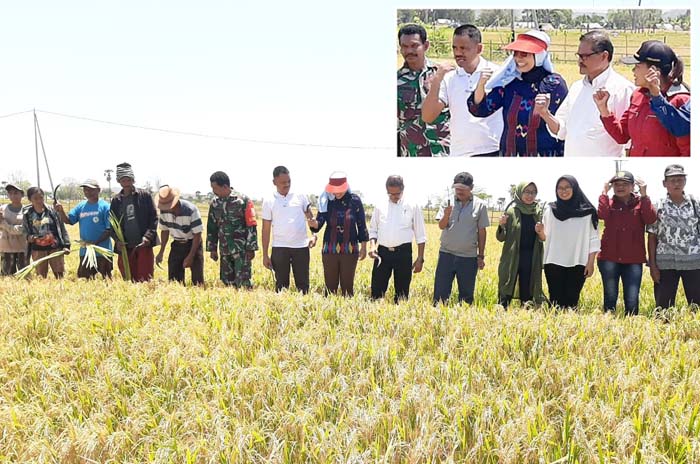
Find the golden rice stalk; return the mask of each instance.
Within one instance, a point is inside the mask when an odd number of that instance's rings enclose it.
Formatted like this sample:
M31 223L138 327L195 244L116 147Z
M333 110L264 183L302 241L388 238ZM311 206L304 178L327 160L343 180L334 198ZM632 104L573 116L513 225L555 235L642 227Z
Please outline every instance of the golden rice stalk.
M126 243L125 242L124 234L122 229L120 220L110 211L110 222L111 226L114 231L118 241L122 243ZM120 251L123 262L124 272L124 279L127 281L131 281L131 274L128 257L128 253L127 248L123 246Z
M15 275L18 279L22 279L27 277L31 272L33 270L41 263L60 256L65 254L64 250L59 250L49 255L37 260L32 262L27 266L20 270L15 273Z

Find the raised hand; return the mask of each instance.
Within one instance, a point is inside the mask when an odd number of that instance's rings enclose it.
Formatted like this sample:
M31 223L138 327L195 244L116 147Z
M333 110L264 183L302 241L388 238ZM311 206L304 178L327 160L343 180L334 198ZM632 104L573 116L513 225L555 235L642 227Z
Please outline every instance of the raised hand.
M547 114L549 110L549 107L551 99L551 95L548 93L544 94L538 94L535 98L535 104L534 111L541 116L543 116Z
M602 116L606 117L611 114L609 110L607 105L610 95L610 94L604 87L597 90L593 93L593 98L596 105L601 115Z

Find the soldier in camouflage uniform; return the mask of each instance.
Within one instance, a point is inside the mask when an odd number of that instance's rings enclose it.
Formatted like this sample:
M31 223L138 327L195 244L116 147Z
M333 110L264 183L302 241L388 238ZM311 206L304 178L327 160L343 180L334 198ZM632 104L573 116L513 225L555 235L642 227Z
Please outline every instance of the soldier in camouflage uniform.
M667 308L675 305L675 299L680 279L682 279L684 290L688 304L700 304L700 206L697 200L685 193L686 175L682 166L677 164L671 164L665 170L665 178L663 183L668 193L667 197L659 202L657 208L658 219L654 224L647 226L649 262L650 273L654 283L654 292L657 307Z
M227 285L232 285L236 287L252 287L251 279L252 275L251 263L258 248L255 214L253 203L247 196L237 193L231 189L228 174L217 170L210 178L211 186L216 197L211 201L207 224L207 249L215 262L221 254L220 273L220 278Z
M438 67L425 58L425 53L429 46L426 30L421 25L409 24L401 28L398 35L401 53L405 60L404 65L397 71L398 103L398 156L448 156L450 140L449 123L449 110L445 107L431 124L424 122L421 116L422 105L428 93L430 80L436 74Z

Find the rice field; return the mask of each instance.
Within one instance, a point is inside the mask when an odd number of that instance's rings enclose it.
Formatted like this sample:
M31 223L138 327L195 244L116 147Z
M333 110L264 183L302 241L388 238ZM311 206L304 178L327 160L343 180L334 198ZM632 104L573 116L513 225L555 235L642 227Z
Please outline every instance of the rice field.
M76 280L77 249L68 258L66 280L0 278L0 462L132 463L323 462L474 462L479 463L700 462L700 316L684 306L656 318L649 276L645 270L640 317L601 314L602 288L598 271L585 285L580 312L496 307L496 271L500 247L490 229L485 272L479 273L475 305L431 306L432 286L439 240L437 225L430 224L425 269L415 277L410 300L399 304L369 300L370 260L359 263L355 298L323 297L319 249L312 251L311 294L275 293L272 273L262 268L260 256L256 256L253 291L224 288L218 281L218 269L210 259L205 266L206 289L167 283L165 271L157 269L155 281L143 284Z

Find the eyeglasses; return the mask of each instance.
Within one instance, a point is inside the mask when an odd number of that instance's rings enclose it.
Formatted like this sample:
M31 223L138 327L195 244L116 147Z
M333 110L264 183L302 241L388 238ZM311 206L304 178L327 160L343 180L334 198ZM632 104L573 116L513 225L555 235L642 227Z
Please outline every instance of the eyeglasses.
M528 190L524 190L523 192L523 196L524 195L536 196L537 195L537 191Z
M594 55L602 53L602 51L599 51L590 53L583 54L579 53L575 53L576 56L583 61Z
M561 191L560 192L573 190L574 189L570 186L563 186L559 187L559 185L556 189L557 191Z

